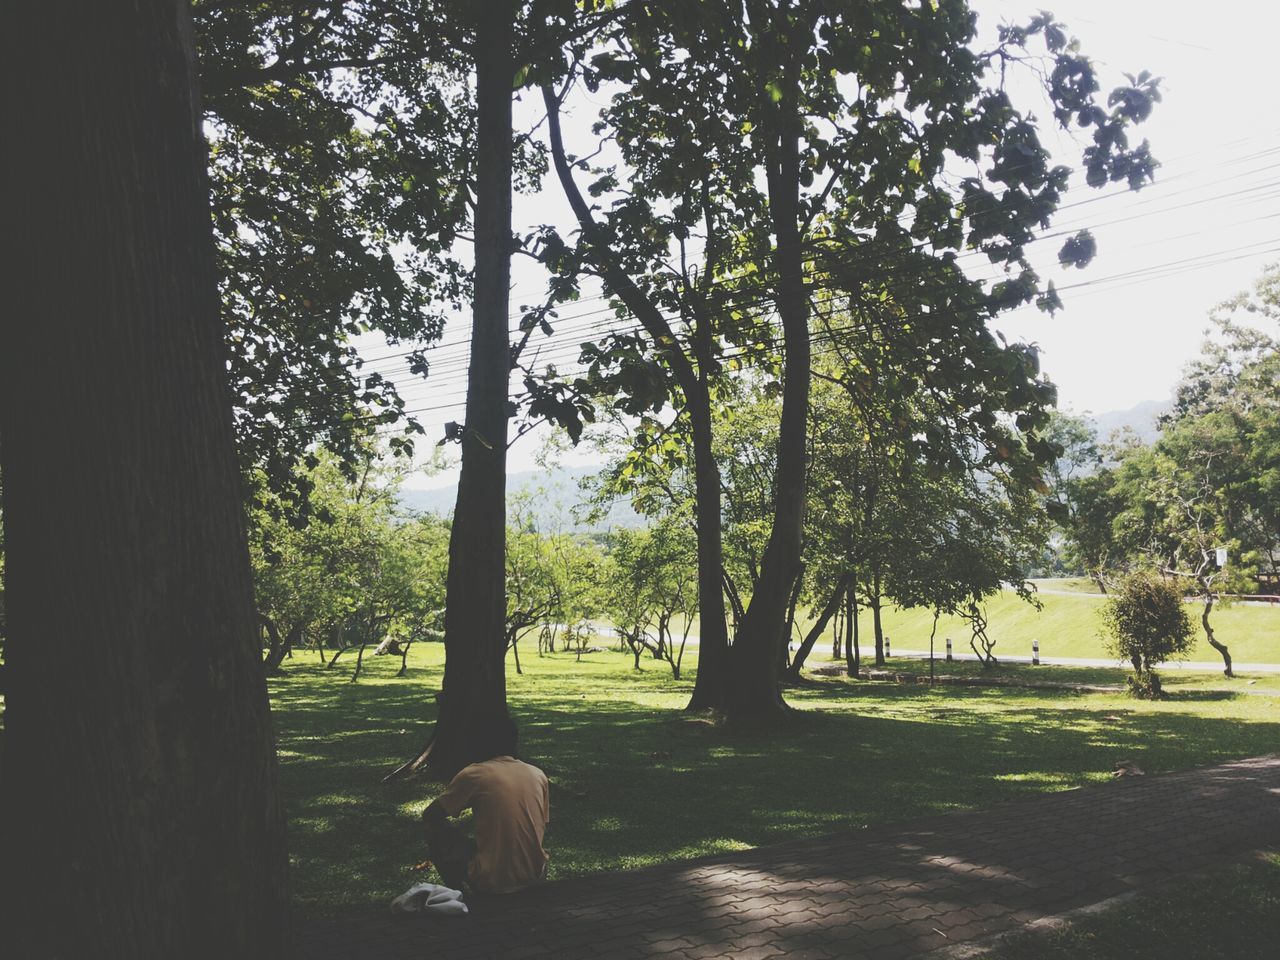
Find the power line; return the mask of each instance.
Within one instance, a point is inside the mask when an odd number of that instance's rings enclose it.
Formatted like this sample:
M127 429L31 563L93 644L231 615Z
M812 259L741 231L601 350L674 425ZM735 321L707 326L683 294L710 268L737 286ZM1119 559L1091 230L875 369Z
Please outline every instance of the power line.
M1029 240L1025 247L1031 247L1038 243L1068 236L1082 227L1095 229L1138 220L1148 216L1158 216L1210 203L1241 199L1280 186L1280 179L1248 187L1101 222L1095 222L1079 219ZM575 335L610 325L609 321L565 326L566 323L604 315L611 317L617 312L610 306L557 318L557 330L553 336ZM465 349L471 340L467 337L438 349L437 360L429 361L431 370L438 374L469 362ZM897 256L882 257L876 262L888 268L915 255L937 256L936 252L922 244ZM1182 191L1158 199L1167 200L1211 186L1215 186L1274 169L1270 167L1263 167L1230 177L1221 178L1215 183ZM986 256L982 250L966 250L955 256L955 262L973 261ZM356 368L363 374L374 361L364 361ZM381 357L383 361L405 356L418 351L408 351L402 354ZM999 279L994 276L974 279L985 280ZM1082 204L1102 198L1090 198ZM1280 153L1280 147L1271 152ZM372 370L381 374L387 371Z
M591 332L623 334L641 332L643 328L639 323L623 324L595 322L573 328L557 329L558 342L545 342L540 357L549 353L556 357L564 357L564 350L577 351L585 341L567 339L567 334L580 335ZM412 385L419 388L438 389L441 384L454 384L465 375L465 365L456 373L452 372L453 363L445 367L446 374L441 376L441 367L433 366L434 377ZM1245 196L1255 187L1248 191L1236 191L1170 207L1158 212L1167 213L1205 202L1216 202L1231 196ZM729 305L743 310L770 302L773 297L766 295L735 304L731 300ZM1095 229L1135 220L1151 214L1118 218L1093 225ZM892 293L905 285L916 282L916 278L910 276L884 286ZM1038 239L1046 240L1070 234L1075 229L1065 229L1055 234L1047 234ZM1267 214L1248 221L1238 222L1235 226L1276 217L1280 214ZM979 283L1000 280L1000 274L992 276L971 278ZM877 260L877 264L892 268L895 264L893 258ZM1280 186L1280 179L1255 189ZM1059 292L1075 289L1076 284L1057 288ZM611 307L609 312L612 318L614 312ZM906 258L899 258L900 264Z
M1173 271L1184 273L1232 262L1254 256L1280 253L1280 246L1270 240L1156 265L1141 269L1067 285L1061 289L1078 290L1116 282L1126 285L1162 279ZM811 345L834 341L835 334L887 327L894 333L906 322L934 320L939 317L957 319L956 313L943 311L916 312L896 316L890 320L866 321L850 324L810 336ZM464 408L465 399L450 402L406 409L400 412L401 416ZM751 350L741 349L723 353L717 359L722 362L749 358ZM379 420L380 414L334 423L331 428ZM390 431L384 427L371 432L376 436L404 435L403 426ZM817 310L811 312L811 317L822 318L844 313L843 308L825 311ZM1265 243L1274 243L1271 247L1261 250L1253 249ZM827 355L831 351L816 351L813 356ZM838 298L831 297L821 303L830 303ZM985 308L974 308L975 316ZM580 370L564 374L569 377Z

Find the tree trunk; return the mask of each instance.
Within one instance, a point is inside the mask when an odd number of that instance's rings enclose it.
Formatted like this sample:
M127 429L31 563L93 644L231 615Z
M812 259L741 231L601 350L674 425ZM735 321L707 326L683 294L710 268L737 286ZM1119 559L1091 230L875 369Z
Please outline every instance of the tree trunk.
M783 335L783 388L776 461L774 513L770 535L762 557L759 582L740 623L730 653L732 681L730 715L738 721L764 721L781 716L787 709L779 689L777 646L782 638L789 590L799 571L805 495L807 428L810 380L809 312L803 274L804 260L799 229L800 109L798 102L798 64L784 55L778 80L779 102L761 115L762 127L768 140L766 182L775 239L773 263L777 310L781 318ZM772 45L782 54L801 45L792 35L792 43Z
M1210 624L1210 615L1214 602L1213 594L1207 592L1201 618L1208 643L1222 656L1224 663L1224 674L1229 678L1234 678L1232 659L1227 646L1217 640Z
M284 831L227 391L191 21L184 1L100 5L51 0L5 8L7 123L24 138L7 152L5 207L20 242L11 244L0 367L0 451L6 531L7 683L0 807L6 957L269 957L289 953Z
M800 681L800 672L808 656L828 624L839 608L846 591L848 576L839 581L820 613L819 618L806 636L792 661L788 671L788 680L793 683Z
M721 576L724 587L724 592L729 602L733 626L735 634L744 611L739 592L733 579L722 565Z
M680 349L667 352L673 377L684 395L693 438L700 631L699 665L694 690L686 710L725 707L728 694L728 635L721 581L722 557L720 476L712 447L711 409L707 373L710 362L710 331L704 318L697 332L698 369ZM654 344L676 340L659 306L640 289L613 255L607 243L601 241L590 209L574 180L561 139L558 99L549 87L542 88L554 164L560 182L585 238L589 240L588 256L603 276L607 289L622 300L639 321Z
M264 660L264 672L268 674L278 673L282 663L286 656L290 656L293 646L299 642L303 628L302 624L295 624L282 638L277 625L272 619L260 614L260 620L267 628L270 639L270 645L267 656Z
M358 646L357 660L352 675L349 679L349 682L357 682L362 669L363 655L367 646L367 642L362 641Z
M694 444L695 498L697 521L698 598L700 623L698 658L694 686L687 710L722 709L728 706L729 682L729 656L728 631L723 582L720 473L712 450L712 430L709 398L703 376L697 401L688 405Z
M873 572L872 593L869 599L869 603L873 616L874 642L875 646L875 666L880 667L885 667L884 644L881 616L881 584L880 575L878 571Z
M506 713L505 656L505 480L508 427L508 383L510 374L509 307L511 228L513 38L515 11L514 0L490 0L475 5L478 16L476 41L478 122L473 317L466 414L461 440L462 454L457 498L451 530L444 633L446 659L436 728L422 753L391 775L411 772L429 764L434 774L447 779L473 759L469 731L478 716Z
M518 649L518 633L512 632L508 641L508 645L512 651L514 664L517 674L521 676L523 672L521 666Z
M780 639L780 652L779 669L785 674L790 667L790 644L794 636L795 614L803 584L803 579L806 565L802 562L795 578L788 602L787 613L782 635Z
M860 656L858 610L856 587L856 581L852 581L846 593L846 617L845 654L848 677L860 677Z

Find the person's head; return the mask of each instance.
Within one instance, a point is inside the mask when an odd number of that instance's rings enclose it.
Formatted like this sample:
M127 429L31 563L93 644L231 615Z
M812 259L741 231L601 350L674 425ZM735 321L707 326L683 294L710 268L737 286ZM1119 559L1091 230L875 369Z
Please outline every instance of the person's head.
M501 756L516 756L518 740L518 731L514 721L505 709L497 711L484 711L472 722L471 739L473 747L474 762L481 762Z

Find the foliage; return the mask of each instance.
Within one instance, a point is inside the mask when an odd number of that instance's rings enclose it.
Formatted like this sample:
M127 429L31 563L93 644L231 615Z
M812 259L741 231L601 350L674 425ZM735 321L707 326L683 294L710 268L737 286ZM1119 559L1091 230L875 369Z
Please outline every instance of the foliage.
M572 385L577 394L613 397L634 417L670 409L690 420L696 449L725 376L744 366L757 366L780 396L772 508L759 576L725 662L734 664L735 697L772 699L770 675L786 597L800 569L810 362L818 339L879 341L880 363L850 370L850 387L901 397L922 389L944 393L950 415L909 437L958 469L970 444L1029 484L1053 449L1039 434L1054 396L1031 347L999 341L985 326L1000 311L1033 302L1050 311L1061 304L1030 268L1025 249L1050 222L1067 184L1070 168L1050 165L1033 117L1018 112L1003 88L1005 66L1029 56L1027 46L1042 39L1055 63L1047 84L1057 121L1094 129L1083 159L1090 185L1122 180L1136 188L1151 177L1154 163L1145 144L1131 149L1127 133L1159 100L1158 81L1145 72L1111 94L1104 109L1093 66L1050 14L1002 31L996 51L975 51L973 18L965 3L923 4L754 1L738 4L647 5L625 18L578 71L589 90L612 93L596 131L616 145L623 165L597 168L565 154L556 120L562 95L543 87L555 164L582 231L574 249L546 229L537 237L562 277L592 271L640 324L583 348L587 374ZM705 528L719 516L719 487L705 439L696 457L703 606L721 601L705 572L725 566ZM989 286L968 276L958 260L963 252L1002 266L1007 277ZM1094 254L1091 236L1073 237L1060 252L1061 262L1082 265ZM582 168L594 176L589 205L573 179ZM946 175L955 164L974 165L976 174L957 182ZM1010 455L1019 443L1030 456Z
M586 624L599 613L601 605L603 556L597 544L557 530L539 530L533 507L533 494L526 494L512 499L506 541L507 645L513 652L518 673L523 669L519 661L518 642L531 630L540 628L539 653L552 652L558 635L563 634L566 645L573 639L586 638Z
M1139 683L1131 688L1140 695L1160 696L1160 685L1152 670L1154 665L1184 655L1189 648L1193 637L1192 625L1183 603L1182 594L1174 582L1148 571L1138 570L1126 577L1104 606L1103 617L1109 637L1109 649L1120 658L1132 662Z
M889 397L879 390L859 391L845 377L829 376L820 365L812 402L810 489L806 517L806 563L818 582L833 583L846 572L874 606L884 597L905 608L922 606L941 614L964 612L976 628L984 626L980 603L1010 583L1026 601L1036 603L1025 574L1047 538L1047 518L1037 493L1036 474L1017 467L1031 459L1019 431L1010 430L1004 460L989 460L976 445L950 434L957 447L919 444L916 439L946 420L939 394ZM867 352L859 352L859 362L827 369L866 368ZM978 628L975 641L986 635Z
M639 670L642 652L647 651L656 659L668 663L674 679L680 680L684 653L691 627L697 612L696 558L684 525L668 514L645 530L615 530L610 538L607 573L609 585L605 609L620 637L632 653L635 669Z
M309 491L309 521L303 524L284 520L279 512L264 508L252 513L250 544L259 614L273 634L307 641L323 652L324 646L366 646L386 636L403 643L434 637L444 600L448 527L436 518L406 515L397 507L396 494L404 473L385 456L366 449L357 480L348 479L335 455L322 450L305 480Z
M1233 508L1233 533L1243 551L1253 551L1258 564L1273 575L1280 574L1280 338L1280 265L1274 265L1263 272L1253 289L1221 304L1211 315L1211 325L1199 358L1188 365L1178 388L1169 424L1184 429L1197 422L1203 425L1195 430L1232 438L1234 456L1225 482Z
M465 29L446 4L435 4L427 17L422 4L385 0L343 0L319 5L273 0L248 5L197 1L194 9L210 158L210 183L238 444L251 491L263 502L305 510L305 473L293 469L320 442L338 453L340 463L353 467L369 430L397 425L390 449L409 451L418 428L392 382L376 372L364 372L349 337L376 329L392 344L409 343L415 370L425 374L428 364L420 348L438 337L446 310L459 308L468 280L451 247L469 219L474 117L459 40Z

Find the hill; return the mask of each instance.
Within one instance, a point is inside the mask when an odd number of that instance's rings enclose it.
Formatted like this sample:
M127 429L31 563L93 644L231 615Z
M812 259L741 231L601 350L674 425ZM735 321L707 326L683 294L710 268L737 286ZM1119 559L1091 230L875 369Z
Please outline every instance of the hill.
M597 520L588 518L588 494L581 489L581 482L599 471L599 465L557 466L548 470L519 471L508 475L508 501L527 497L537 525L544 530L558 529L579 533L599 533L614 527L644 526L645 520L625 502L615 502L606 514ZM456 498L456 487L450 484L430 489L403 489L400 495L401 504L413 510L447 516L452 512Z

